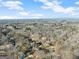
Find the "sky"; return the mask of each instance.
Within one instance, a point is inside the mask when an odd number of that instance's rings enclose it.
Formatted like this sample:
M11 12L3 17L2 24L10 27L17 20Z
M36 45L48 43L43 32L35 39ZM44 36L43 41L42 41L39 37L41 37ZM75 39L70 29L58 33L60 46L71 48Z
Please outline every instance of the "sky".
M79 0L0 0L0 19L27 19L31 18L29 19L33 18L37 19L38 18L79 18Z

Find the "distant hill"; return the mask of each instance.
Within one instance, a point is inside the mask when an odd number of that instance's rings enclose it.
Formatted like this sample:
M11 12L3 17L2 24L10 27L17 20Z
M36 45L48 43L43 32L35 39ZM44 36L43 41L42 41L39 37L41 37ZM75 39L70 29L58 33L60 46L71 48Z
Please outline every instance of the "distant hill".
M19 23L32 22L58 22L67 21L71 21L69 22L73 21L71 22L75 21L78 21L79 23L79 19L77 18L72 18L74 19L70 18L53 18L55 19L51 18L49 19L4 19L0 20L0 24L13 23Z

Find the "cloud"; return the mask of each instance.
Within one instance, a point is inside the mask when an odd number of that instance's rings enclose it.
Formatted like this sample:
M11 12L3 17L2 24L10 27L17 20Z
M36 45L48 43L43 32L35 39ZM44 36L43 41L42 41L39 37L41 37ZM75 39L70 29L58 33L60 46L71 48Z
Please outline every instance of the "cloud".
M37 14L32 14L30 15L36 17L34 16L38 17L36 16L40 17L44 15L43 14L35 13Z
M16 17L14 16L0 16L0 19L16 19Z
M79 5L79 1L78 1L74 3L77 5Z
M38 16L34 16L30 18L34 19L40 19L40 17Z
M22 16L28 16L30 14L28 12L22 11L18 13Z
M35 13L23 11L22 11L18 13L20 14L20 15L24 17L26 16L34 18L33 17L35 18L36 17L43 17L44 15L39 13Z
M17 11L17 14L23 17L27 17L25 16L30 17L40 17L44 15L37 13L33 13L30 11L31 12L25 11L26 10L22 7L23 3L22 2L18 0L13 0L15 1L11 0L6 0L4 1L0 0L1 1L0 4L1 7L6 7L7 9ZM1 19L6 19L11 18L12 19L16 17L8 16L0 16Z
M78 10L78 7L72 7L74 6L64 8L66 7L62 6L62 2L58 0L50 0L52 1L46 0L38 0L36 1L40 2L44 4L40 7L45 10L46 10L50 9L48 10L51 10L56 13L60 13L72 15L75 15L79 13L79 11L77 12L76 10ZM79 2L76 2L76 4L79 4ZM75 9L75 8L76 8L77 9Z
M44 2L48 2L48 0L34 0L36 3L38 1L46 3Z
M21 8L22 3L19 1L2 1L1 4L3 7L7 7L8 9L17 10L23 10L22 6Z
M65 8L60 5L61 2L55 1L51 2L48 2L44 3L46 9L52 9L54 12L64 13L69 14L69 13L73 13L74 8L71 7ZM48 8L46 8L46 7L47 7Z

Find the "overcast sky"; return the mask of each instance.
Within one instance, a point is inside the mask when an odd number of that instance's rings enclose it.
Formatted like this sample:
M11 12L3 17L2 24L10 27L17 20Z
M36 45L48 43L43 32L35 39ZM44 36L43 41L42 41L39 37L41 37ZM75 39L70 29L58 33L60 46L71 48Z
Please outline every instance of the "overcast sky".
M79 0L0 0L0 19L20 19L21 18L25 19L30 18L66 18L64 17L69 18L73 18L71 17L75 18L79 17Z

